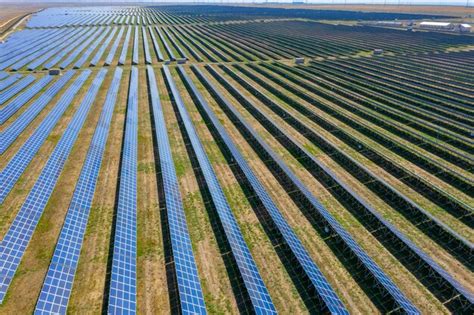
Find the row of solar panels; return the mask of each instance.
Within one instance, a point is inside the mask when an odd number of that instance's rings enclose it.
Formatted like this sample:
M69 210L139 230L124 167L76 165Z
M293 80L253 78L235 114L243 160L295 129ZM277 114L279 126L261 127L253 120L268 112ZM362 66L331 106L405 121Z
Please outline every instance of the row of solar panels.
M384 244L391 244L386 248L396 256L403 250L402 259L410 271L423 282L430 281L429 289L443 302L454 302L465 307L469 308L474 300L472 294L461 285L447 272L398 230L386 220L356 192L322 164L295 139L291 136L281 131L280 127L263 112L246 99L242 93L211 67L206 67L214 77L255 116L284 146L289 148L290 152L299 152L294 156L300 160L308 161L308 167L314 169L318 168L325 174L317 176L328 176L331 180L331 187L336 191L341 191L341 195L348 197L343 202L348 202L350 207L359 212L359 216L367 221L367 229L372 232L374 230L378 232L374 235ZM244 88L248 88L250 92L270 107L273 111L293 125L300 124L297 119L284 109L280 107L252 87L251 83L232 71L229 67L221 66L231 77L241 83ZM244 121L233 108L226 105L232 112L237 120L245 127ZM260 143L257 135L251 132L256 142ZM278 174L283 173L284 165L278 169ZM312 131L305 129L308 136ZM471 248L471 254L467 254L472 256L472 244ZM261 145L262 150L266 147Z
M118 60L118 65L124 65L127 61L132 27L93 27L91 28L76 28L52 30L44 30L39 33L26 31L19 32L18 38L13 39L0 47L0 70L10 69L14 71L20 70L25 67L29 70L42 69L50 69L57 66L63 69L70 67L81 68L88 65L97 66L109 47L109 51L103 63L111 66L126 28L126 34ZM186 51L177 43L176 35L182 44L184 41L173 31L169 31L155 27L141 27L135 26L133 29L132 64L139 64L138 56L140 29L143 37L143 46L146 64L152 64L152 54L148 41L148 34L150 35L156 57L160 62L165 60L160 48L162 43L171 61L180 58L187 59ZM179 57L174 55L172 47L178 52ZM0 82L0 90L3 86L3 82ZM157 41L157 35L161 41ZM89 64L85 63L90 59Z
M392 187L389 183L375 174L366 167L347 154L330 143L322 136L312 131L310 127L301 122L293 118L293 124L305 134L311 138L316 139L319 144L324 147L328 154L334 156L336 161L342 166L353 170L354 176L364 182L370 183L373 191L380 194L383 199L403 215L416 226L429 226L429 228L419 228L436 242L454 255L458 257L466 257L472 253L472 245L467 239L451 229L451 228L417 204L412 200L396 189ZM249 66L264 75L266 75L277 82L281 82L269 73L265 72L259 67ZM301 92L300 96L307 101L312 102L314 98ZM254 79L259 80L243 68L241 70ZM244 85L250 87L251 83L240 78ZM467 208L464 210L467 216L473 211ZM340 129L336 126L327 127L327 129L332 130ZM310 112L300 107L300 110L310 114ZM454 207L455 204L454 199L449 206ZM465 259L461 258L460 261L464 263ZM293 92L297 91L294 88ZM271 89L274 87L267 87Z
M202 18L191 18L183 16L174 16L162 11L151 9L143 8L143 10L133 10L128 9L120 10L108 10L106 7L102 10L93 10L83 11L63 9L59 11L56 9L47 9L33 15L27 24L28 28L66 27L79 26L90 26L119 25L149 25L165 23L191 23L206 21Z
M71 246L75 242L82 242L83 236L99 170L111 115L122 73L121 69L117 69L106 99L101 117L85 162L46 278L37 305L37 313L65 312L80 251L80 245ZM136 173L138 82L138 70L132 67L127 113L117 214L109 298L109 313L134 313L136 308ZM107 72L104 68L97 75L77 111L57 145L0 246L0 296L2 300L24 253L81 127ZM164 120L153 70L150 66L147 70L159 149L172 244L182 311L186 313L205 313L205 308L181 202ZM241 233L237 223L187 111L169 69L165 66L164 75L204 176L214 204L254 311L258 313L275 313L271 299ZM265 190L202 96L184 70L180 67L179 71L191 93L205 112L269 214L291 251L311 282L322 301L322 308L333 313L346 313L345 308ZM325 219L330 229L337 233L400 308L409 313L418 313L414 306L339 224L252 129L200 71L195 69L198 76L214 94L243 124L310 202ZM19 177L91 72L87 70L82 72L47 116L2 172L2 179ZM428 257L407 240L394 228L388 225L413 251L427 261ZM437 272L444 271L433 262L428 260Z

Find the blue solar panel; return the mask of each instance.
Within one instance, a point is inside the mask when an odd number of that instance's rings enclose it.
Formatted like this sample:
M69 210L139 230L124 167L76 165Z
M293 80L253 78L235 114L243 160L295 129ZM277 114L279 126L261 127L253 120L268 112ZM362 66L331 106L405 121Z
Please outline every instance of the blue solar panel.
M0 91L1 91L7 88L13 84L21 78L23 76L20 74L15 74L13 75L12 75L2 81L0 81Z
M127 30L126 36L124 41L121 53L119 57L118 65L124 65L126 61L129 43L131 35L131 27L129 26Z
M29 85L34 81L35 81L35 77L31 75L28 75L28 76L24 78L19 82L13 86L4 91L0 92L0 105L2 105L7 101L18 93Z
M258 134L245 120L240 114L217 90L213 90L216 95L222 100L225 105L233 114L247 129L261 146L272 158L298 189L321 215L335 233L337 233L359 260L375 278L387 291L393 298L400 307L409 313L419 313L416 307L411 303L391 280L382 270L365 252L356 242L352 237L312 194L298 178L286 165L272 149L263 141ZM269 117L265 116L268 123L277 126ZM201 74L200 76L207 82L210 82ZM306 150L300 146L300 150ZM326 169L327 173L331 171ZM260 111L257 107L255 110ZM292 138L289 135L287 137ZM335 178L337 177L333 174Z
M47 85L52 81L53 77L48 75L46 75L34 84L27 90L18 96L5 106L2 108L0 108L0 124L4 124L10 117L24 105L36 95Z
M267 210L275 224L306 274L309 278L312 284L328 308L332 313L347 314L348 312L342 302L327 281L325 277L313 261L301 242L270 197L263 186L254 173L219 121L210 108L208 104L181 66L178 67L184 78L208 116L219 133L221 137L257 195Z
M134 35L133 49L132 58L132 63L133 65L137 65L139 61L138 51L139 47L139 27L137 26L135 26Z
M0 71L0 80L2 80L8 77L8 73L4 72L5 71Z
M117 37L112 45L112 46L107 56L105 61L105 65L111 65L112 62L123 35L124 29L124 27L120 27L120 30L118 35L117 36Z
M29 64L27 66L28 70L33 70L35 69L48 60L53 56L55 56L63 50L68 48L80 39L83 34L88 30L84 28L85 29L77 29L74 33L74 35L62 43L56 43L55 48L51 49L46 53Z
M176 59L169 45L162 34L159 28L155 26L155 28L163 44L165 49L169 56L171 60L175 60Z
M188 59L187 55L185 52L179 45L176 41L176 39L170 34L166 28L163 28L163 31L166 35L174 47L175 47L179 54L182 58Z
M181 309L183 313L201 314L205 314L206 310L201 287L193 253L181 197L176 171L174 165L166 127L166 123L161 106L154 72L152 67L148 65L147 69L151 99L155 124L159 155L164 187L164 191L172 249L175 267Z
M62 69L64 69L70 65L83 51L101 32L101 28L93 28L93 32L92 34L88 34L88 36L84 36L85 41L82 42L80 46L75 49L59 66Z
M102 26L99 30L100 34L97 38L86 50L76 62L74 65L74 68L79 68L83 67L89 57L96 48L102 41L109 32L110 31L110 27L102 28Z
M78 31L73 29L60 34L61 36L56 39L57 40L51 41L46 43L43 48L27 56L22 58L10 67L12 70L17 71L32 61L36 59L40 58L46 54L48 54L63 42L75 34Z
M28 46L20 52L14 50L7 59L0 64L0 69L5 69L9 66L34 54L48 46L52 42L56 40L61 37L63 33L67 32L69 30L61 30L51 31L47 37L42 41L38 43L28 43Z
M49 69L56 65L60 60L64 58L67 54L73 50L82 43L83 43L85 38L88 38L92 36L96 29L92 28L87 30L87 32L88 33L82 34L82 32L80 38L72 43L60 52L55 55L56 56L44 64L44 69Z
M138 68L132 67L128 101L125 131L120 178L113 250L112 267L109 294L108 313L113 314L136 314L136 308L136 240L137 176L137 127L138 105Z
M104 53L109 44L113 38L117 31L117 29L115 26L112 30L112 31L105 41L101 46L101 48L100 48L92 59L90 63L91 66L96 66L100 59Z
M69 124L48 160L40 175L10 227L0 245L0 303L3 302L4 297L18 267L22 257L38 223L69 155L93 102L106 74L107 70L102 69L98 74Z
M74 277L78 264L81 249L99 173L108 136L110 124L123 72L121 68L117 68L110 86L98 124L92 140L65 219L52 259L37 302L35 314L47 314L56 313L65 314L72 289Z
M157 54L157 58L159 61L163 61L164 59L164 58L161 51L155 35L151 27L148 27L152 40L154 49L156 54Z
M143 40L143 44L145 59L146 64L151 64L152 62L152 61L149 49L148 39L146 29L145 27L142 27Z
M177 89L168 67L164 66L164 72L188 135L209 189L212 199L238 267L255 312L257 313L276 314L276 310L251 254L246 244L239 227L225 196L219 183L216 175L195 130L191 120Z
M319 163L320 167L324 169L335 181L355 199L367 209L370 214L384 226L410 250L411 250L411 254L416 255L419 260L425 263L430 267L430 271L446 281L449 285L469 302L473 303L474 299L474 295L465 288L458 282L447 272L412 242L401 232L387 221L379 214L377 210L372 207L349 186L339 179L336 175L326 168L315 159L314 158L315 163ZM300 150L310 157L312 155L305 149L302 146L298 145ZM472 250L472 244L464 239L464 241L468 247ZM444 224L435 219L436 224L444 225ZM430 219L434 219L435 218L429 215ZM451 228L447 228L448 232ZM457 233L453 232L456 236ZM296 143L293 139L292 141Z
M28 109L24 112L5 130L0 134L0 154L3 154L6 150L16 139L21 133L29 124L54 97L64 86L71 78L75 72L71 70L66 73L46 91L37 99L30 105Z

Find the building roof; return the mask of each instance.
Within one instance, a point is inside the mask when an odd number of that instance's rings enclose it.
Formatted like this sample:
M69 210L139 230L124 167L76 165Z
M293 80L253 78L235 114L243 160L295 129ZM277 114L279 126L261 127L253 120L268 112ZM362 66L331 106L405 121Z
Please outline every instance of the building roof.
M421 22L420 25L427 26L449 26L453 23L447 22Z

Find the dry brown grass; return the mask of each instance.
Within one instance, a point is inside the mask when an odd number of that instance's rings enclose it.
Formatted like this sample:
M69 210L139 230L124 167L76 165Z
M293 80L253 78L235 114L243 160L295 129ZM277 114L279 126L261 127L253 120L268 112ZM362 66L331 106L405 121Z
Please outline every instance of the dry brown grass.
M355 11L370 12L402 13L419 14L427 14L461 16L472 14L474 14L474 7L454 6L445 5L447 6L425 5L395 5L359 4L319 5L314 4L304 5L280 4L259 4L255 5L243 4L232 4L232 6L238 5L243 6L252 6L261 8L268 7L276 8L295 9L333 10Z

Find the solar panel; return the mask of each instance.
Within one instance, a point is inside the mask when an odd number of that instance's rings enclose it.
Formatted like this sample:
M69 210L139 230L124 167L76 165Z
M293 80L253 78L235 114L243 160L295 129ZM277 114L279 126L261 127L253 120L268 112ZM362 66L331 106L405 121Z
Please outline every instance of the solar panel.
M119 33L112 46L107 56L104 64L107 65L111 65L112 62L119 44L123 35L124 29L124 27L120 27L120 29Z
M132 55L132 63L133 65L137 65L139 61L138 53L139 45L139 27L135 25L134 34L133 52Z
M472 303L474 296L459 283L447 272L418 247L408 239L404 235L381 216L376 209L371 206L348 185L339 179L336 175L326 168L315 159L313 159L315 163L319 163L320 167L324 169L327 174L331 177L360 204L366 209L368 215L372 216L371 219L378 221L381 227L380 229L384 229L384 233L390 233L389 235L398 239L405 247L404 249L410 251L410 255L416 256L420 263L420 264L425 264L431 275L433 277L438 281L449 287L454 291L453 296L455 298ZM311 158L311 154L304 148L298 144L300 152L305 152L305 155ZM467 246L472 253L472 243L465 241ZM213 69L209 68L211 72L216 73ZM267 118L268 121L271 121Z
M168 54L170 59L173 60L175 60L176 59L169 45L162 34L159 28L155 26L155 28L163 44L165 49Z
M343 241L373 276L387 291L393 298L399 306L409 313L420 313L417 309L404 295L392 281L383 271L365 252L356 242L352 237L326 209L279 157L260 137L256 131L250 126L240 114L222 95L219 91L213 89L213 93L221 99L225 105L233 114L246 128L260 145L277 164L282 171L320 214L329 225L333 231L339 235ZM211 83L201 73L200 75L211 87ZM278 126L267 117L266 119L273 125ZM195 69L200 73L198 69L194 68Z
M0 91L1 91L7 88L13 84L21 78L23 76L20 74L15 74L13 75L12 75L2 81L0 81Z
M146 29L145 27L142 27L143 41L143 46L145 58L145 63L147 64L151 64L152 62L152 61L149 49L148 39Z
M94 27L93 29L93 33L83 37L85 40L61 63L60 62L59 68L64 69L70 65L83 51L97 36L101 33L100 28Z
M105 41L101 46L101 48L100 48L92 59L90 63L91 66L96 66L100 59L104 53L109 44L113 38L117 31L117 29L115 26L112 30L112 31Z
M347 310L322 273L312 259L297 236L272 200L265 189L227 133L219 121L210 108L207 102L198 90L181 66L179 66L179 70L183 76L186 82L201 105L235 160L264 206L267 210L276 226L298 261L328 309L333 313L348 314Z
M1 70L5 69L9 66L31 55L36 53L42 49L43 49L49 45L51 41L55 41L59 37L65 32L69 30L60 29L62 30L51 31L45 40L38 43L29 43L21 52L13 51L0 65Z
M137 127L138 105L138 68L132 67L131 73L124 140L118 197L117 209L113 247L113 252L112 267L108 302L108 313L113 314L135 314L136 312L136 240L137 176Z
M35 77L31 75L28 75L28 76L24 78L19 82L13 86L4 91L0 92L0 105L2 105L7 101L18 93L29 85L34 81L35 81Z
M105 27L107 28L100 27L99 30L100 34L97 38L86 50L81 56L79 60L78 59L74 65L74 68L79 68L83 67L89 57L96 48L102 41L109 32L110 31L110 27Z
M39 80L34 84L27 90L18 96L5 106L2 108L0 108L0 125L5 123L10 117L24 105L36 95L47 85L52 81L53 77L48 75L46 75Z
M148 65L147 69L152 106L155 125L155 130L158 146L163 181L164 191L173 257L175 265L181 311L184 313L201 314L205 314L206 310L199 278L193 252L180 192L176 171L174 165L166 127L166 123L161 106L154 72L152 67Z
M21 68L29 63L34 60L40 58L45 54L49 53L58 46L65 40L66 40L75 34L74 33L78 31L73 29L71 30L67 30L63 33L59 34L61 35L53 41L46 42L41 49L38 50L21 59L11 66L12 71L17 71L21 69Z
M27 66L28 70L33 70L35 69L48 60L53 56L55 56L59 53L64 49L66 49L79 40L86 31L87 33L87 29L80 29L78 28L75 32L73 36L61 44L57 42L57 46L53 47L53 49L51 49L46 53L29 64Z
M8 73L4 72L5 71L0 71L0 80L2 80L8 77Z
M118 63L119 65L123 65L125 64L128 50L128 47L131 35L131 27L130 25L127 29L126 37L125 38L122 49L119 59Z
M259 273L256 265L246 244L239 227L225 196L210 162L198 137L191 120L177 89L168 67L164 66L165 77L170 87L176 104L202 171L204 176L217 212L233 254L253 307L256 313L276 314L276 310L265 285Z
M83 43L85 38L88 38L92 36L95 31L94 27L89 29L86 29L88 33L82 34L81 32L81 35L77 40L73 42L68 46L60 52L55 55L56 56L44 64L44 69L49 69L56 65L57 63L78 46Z
M53 256L36 305L35 314L47 314L56 313L65 314L72 289L74 277L78 264L81 249L95 190L109 131L110 124L123 72L121 68L117 68L112 81L92 140L66 216Z
M166 35L172 44L176 49L181 57L187 59L188 59L187 55L185 52L179 45L176 41L174 37L169 33L167 29L163 28L163 31Z
M30 105L28 109L24 112L5 130L0 134L0 154L3 154L6 150L16 139L21 133L29 124L54 97L64 86L71 78L75 72L71 70L66 73L57 81L46 91L37 99Z
M3 302L4 297L18 267L22 257L38 223L59 177L66 161L90 109L95 97L102 83L107 70L103 68L97 75L78 109L49 158L38 179L34 185L6 234L0 245L0 303Z
M157 56L157 58L159 61L163 61L164 59L158 43L155 35L152 28L149 25L148 29L151 36L154 49Z

